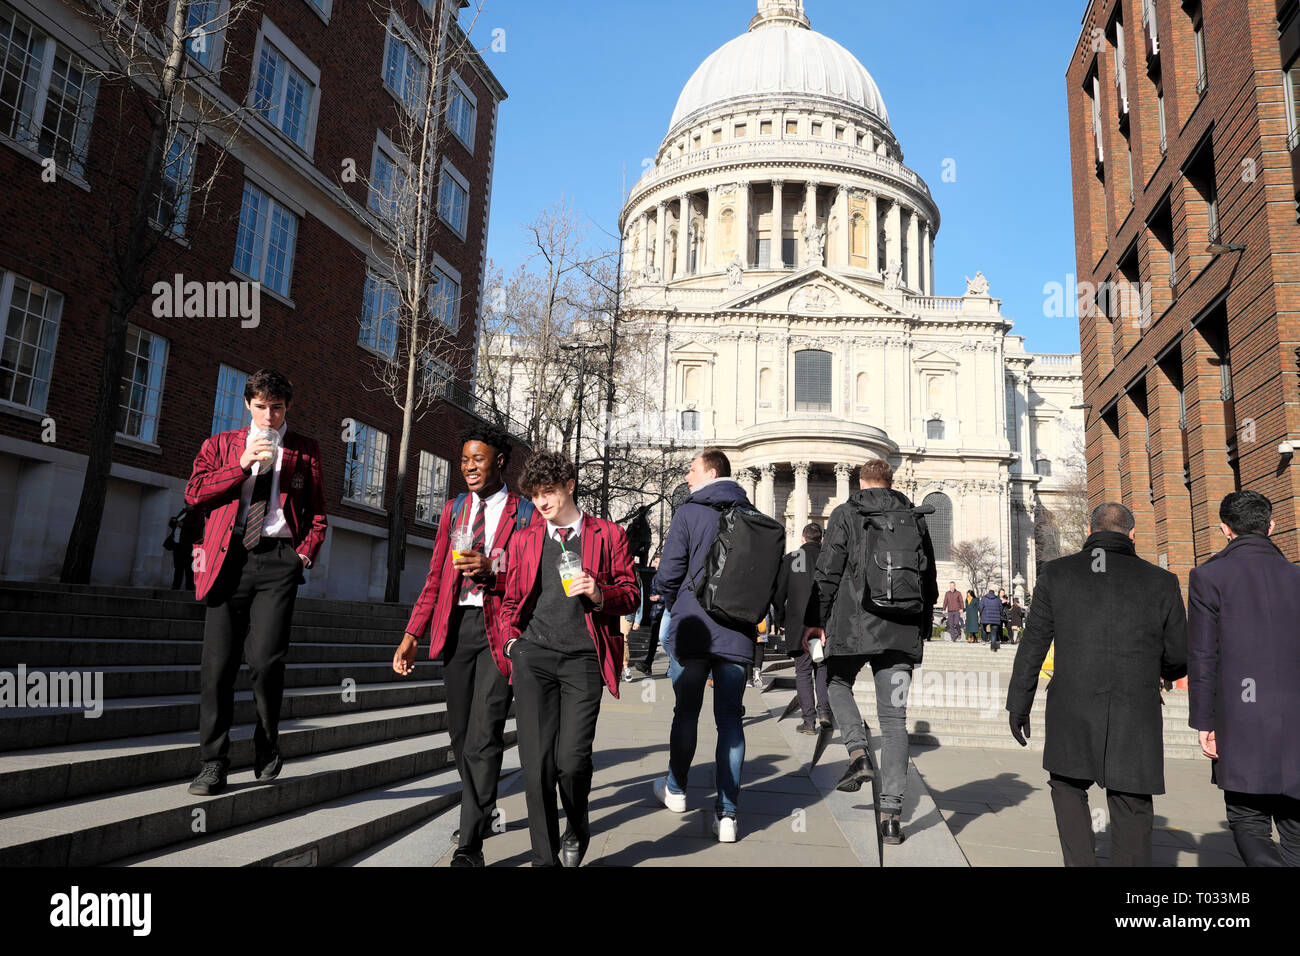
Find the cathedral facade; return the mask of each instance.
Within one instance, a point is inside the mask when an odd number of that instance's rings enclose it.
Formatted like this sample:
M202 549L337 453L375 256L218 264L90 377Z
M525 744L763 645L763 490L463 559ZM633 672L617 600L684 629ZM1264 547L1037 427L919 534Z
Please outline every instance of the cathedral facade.
M925 181L905 164L880 91L863 65L841 45L812 29L802 0L761 0L747 30L709 56L685 85L651 169L633 187L620 217L626 291L623 318L655 343L645 358L656 380L658 437L681 446L718 445L730 455L737 478L759 508L785 521L790 548L808 521L821 522L856 488L856 469L867 458L886 458L896 470L895 488L936 509L931 521L942 581L966 579L951 561L954 545L987 537L996 551L1002 586L1031 587L1036 560L1034 527L1042 509L1061 511L1083 468L1080 357L1029 353L979 271L959 298L934 296L933 246L940 228L940 211Z

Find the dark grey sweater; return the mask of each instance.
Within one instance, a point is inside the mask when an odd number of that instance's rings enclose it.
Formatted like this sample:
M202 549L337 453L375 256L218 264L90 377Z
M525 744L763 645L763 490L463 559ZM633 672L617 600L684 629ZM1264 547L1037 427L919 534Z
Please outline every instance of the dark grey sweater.
M568 655L596 655L595 645L586 627L585 616L586 601L582 596L567 597L557 568L562 549L553 536L545 534L539 573L541 587L535 606L521 637L531 642ZM564 547L571 552L582 553L580 538L570 538Z

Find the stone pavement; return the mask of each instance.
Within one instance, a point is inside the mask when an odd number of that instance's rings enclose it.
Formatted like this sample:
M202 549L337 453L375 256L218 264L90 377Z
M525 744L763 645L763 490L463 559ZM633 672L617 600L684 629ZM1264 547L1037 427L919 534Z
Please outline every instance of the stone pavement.
M912 760L971 866L1063 866L1063 861L1041 752L922 746L912 745ZM1209 781L1209 760L1165 758L1166 794L1155 797L1154 866L1242 866L1226 822L1221 791ZM1092 809L1106 808L1104 791L1094 787L1088 792ZM1097 838L1098 857L1109 857L1109 835L1102 831Z

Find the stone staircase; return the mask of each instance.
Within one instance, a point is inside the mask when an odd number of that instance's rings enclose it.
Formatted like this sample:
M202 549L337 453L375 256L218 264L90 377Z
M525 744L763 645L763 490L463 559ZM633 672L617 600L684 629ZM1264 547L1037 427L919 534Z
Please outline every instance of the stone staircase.
M197 730L203 608L187 593L157 590L0 583L0 682L43 672L52 687L67 672L102 680L102 713L94 718L80 708L0 706L0 865L326 865L343 860L459 802L459 785L446 728L445 694L440 663L417 659L415 676L404 678L391 671L391 659L408 612L404 606L300 598L296 606L279 737L286 769L271 785L254 782L251 771L254 708L245 668L241 668L236 694L229 787L215 798L192 797L185 789L198 767ZM507 725L507 743L515 740L513 720Z
M923 665L914 672L907 710L909 737L913 744L1022 750L1010 735L1005 702L1018 645L1003 644L996 654L987 645L933 641L926 643ZM1196 731L1188 727L1188 698L1185 690L1163 692L1164 750L1166 758L1202 759ZM877 734L875 686L868 669L863 671L853 689L860 710L871 729ZM1044 742L1047 681L1041 680L1032 711L1029 749L1042 752ZM769 658L764 671L773 675L778 687L795 687L792 661Z

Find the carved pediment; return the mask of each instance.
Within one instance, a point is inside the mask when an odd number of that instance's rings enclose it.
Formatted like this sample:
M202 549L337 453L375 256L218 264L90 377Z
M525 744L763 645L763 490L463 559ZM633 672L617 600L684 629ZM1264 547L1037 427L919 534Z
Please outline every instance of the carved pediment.
M781 277L765 286L745 292L718 307L717 311L757 311L814 315L873 315L904 316L908 314L871 292L820 267L811 267L796 273Z

